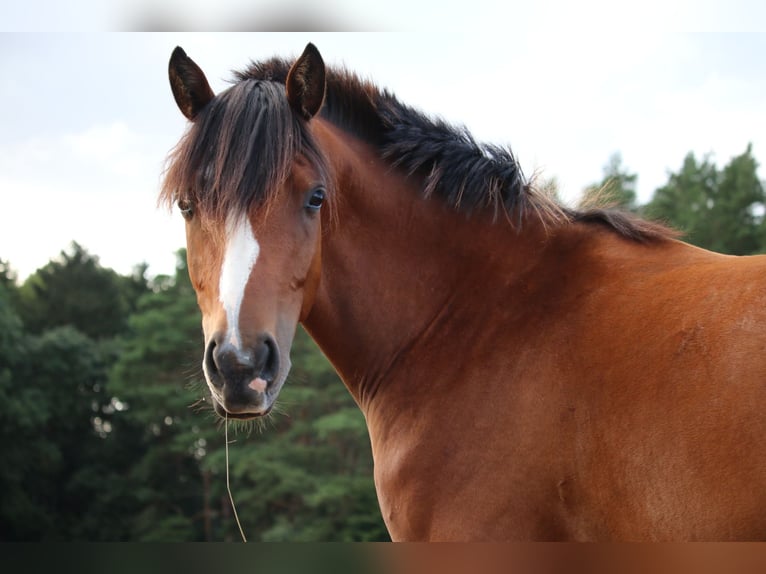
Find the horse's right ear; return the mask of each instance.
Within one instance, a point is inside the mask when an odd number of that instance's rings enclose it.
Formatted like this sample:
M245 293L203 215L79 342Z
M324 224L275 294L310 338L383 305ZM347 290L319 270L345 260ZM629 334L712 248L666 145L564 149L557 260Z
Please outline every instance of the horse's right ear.
M171 87L176 103L184 116L193 121L201 110L213 99L214 95L203 72L195 62L188 57L182 48L176 47L171 56L169 63L169 78Z
M288 101L294 110L306 120L310 120L321 109L325 96L326 82L324 62L318 50L313 44L309 43L302 54L289 70L286 80L286 93Z

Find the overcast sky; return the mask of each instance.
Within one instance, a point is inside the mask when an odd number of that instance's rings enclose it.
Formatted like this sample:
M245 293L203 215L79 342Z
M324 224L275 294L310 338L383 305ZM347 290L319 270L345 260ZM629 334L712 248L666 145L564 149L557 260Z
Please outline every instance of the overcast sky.
M564 199L573 204L585 186L598 180L611 153L619 151L627 168L638 174L639 199L643 202L678 169L686 153L709 154L721 166L752 142L755 157L766 163L766 33L697 33L639 30L627 25L547 34L509 25L504 33L490 26L485 32L331 34L327 33L183 34L48 33L0 34L0 258L9 260L22 279L75 240L100 257L102 264L125 274L142 260L150 264L150 274L173 273L174 251L184 244L182 217L156 208L156 197L165 157L187 125L175 105L167 82L167 59L178 44L204 69L215 91L225 88L231 70L271 55L295 56L312 40L329 64L342 64L392 91L403 101L455 123L465 124L479 140L511 145L527 174L537 171L557 181Z

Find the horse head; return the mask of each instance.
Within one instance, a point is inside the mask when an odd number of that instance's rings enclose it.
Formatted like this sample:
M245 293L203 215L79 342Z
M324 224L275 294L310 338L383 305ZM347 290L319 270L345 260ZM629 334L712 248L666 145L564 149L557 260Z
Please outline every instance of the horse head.
M290 70L285 82L244 80L215 96L202 70L178 47L169 62L169 79L176 103L191 124L171 156L163 188L164 197L176 203L186 221L188 268L202 314L204 337L203 370L218 415L245 419L266 415L272 408L290 369L289 353L297 323L309 313L317 288L320 274L322 210L331 189L326 162L311 133L308 123L322 106L325 89L325 68L320 54L311 43Z

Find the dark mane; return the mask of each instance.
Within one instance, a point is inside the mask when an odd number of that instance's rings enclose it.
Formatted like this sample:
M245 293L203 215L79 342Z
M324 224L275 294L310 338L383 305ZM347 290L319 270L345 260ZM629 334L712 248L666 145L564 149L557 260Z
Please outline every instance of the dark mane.
M390 92L382 90L346 71L330 69L327 76L327 93L321 116L377 147L382 156L411 175L418 175L424 179L424 195L440 197L456 208L470 212L487 208L493 209L495 214L516 212L520 219L529 208L546 213L550 219L564 214L561 207L539 195L525 178L515 158L509 149L477 143L466 129L453 127L445 122L433 119L403 104ZM239 81L257 79L284 83L291 64L288 60L276 58L265 62L253 63L247 70L234 74Z
M548 194L536 188L534 182L525 178L517 161L509 148L477 143L465 128L451 126L440 120L435 120L399 102L393 94L359 78L346 70L328 69L326 101L321 113L326 119L378 147L382 156L408 172L422 176L424 194L440 197L457 209L471 211L488 208L507 217L514 213L519 223L527 212L536 213L547 225L576 221L603 225L632 240L643 242L676 237L676 233L671 229L620 210L598 207L582 210L571 209L560 205ZM261 62L253 62L246 70L234 73L239 81L250 79L268 80L284 84L291 62L280 57Z
M403 104L392 94L342 69L328 69L326 98L321 114L324 118L378 148L382 157L411 175L422 178L424 195L441 198L456 209L468 212L490 210L497 216L514 217L513 224L519 226L527 213L534 213L546 226L578 221L603 225L630 239L643 242L675 236L672 230L621 211L602 208L575 210L563 206L525 177L510 148L478 143L465 128L457 128ZM276 58L260 62L253 62L246 70L235 72L235 85L214 99L173 152L163 188L163 198L172 202L178 190L217 189L206 198L193 197L221 213L234 205L241 210L264 198L288 172L292 155L300 150L324 166L322 156L306 127L290 110L284 94L284 86L291 64L287 59ZM271 155L248 162L254 150ZM230 145L232 135L248 144ZM268 145L269 140L283 142L278 146ZM254 126L249 133L242 126Z

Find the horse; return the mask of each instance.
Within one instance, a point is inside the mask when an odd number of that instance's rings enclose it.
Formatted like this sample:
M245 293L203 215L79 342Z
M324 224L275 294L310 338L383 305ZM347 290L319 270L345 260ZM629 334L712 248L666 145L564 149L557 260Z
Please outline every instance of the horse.
M687 245L669 228L608 207L576 208L563 205L524 174L509 147L477 142L468 131L401 103L394 94L344 68L328 66L311 43L296 60L273 57L236 72L231 86L215 95L199 66L178 46L169 60L169 80L175 101L189 124L168 158L159 198L185 217L188 267L202 315L204 342L202 366L216 412L230 419L252 419L269 414L290 370L290 348L297 325L301 323L333 365L366 418L374 463L374 481L383 518L393 541L504 541L508 540L633 541L745 540L766 539L766 256L731 257Z

